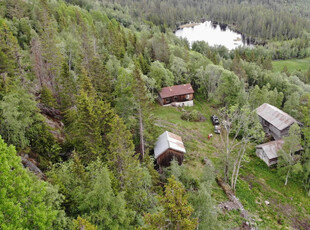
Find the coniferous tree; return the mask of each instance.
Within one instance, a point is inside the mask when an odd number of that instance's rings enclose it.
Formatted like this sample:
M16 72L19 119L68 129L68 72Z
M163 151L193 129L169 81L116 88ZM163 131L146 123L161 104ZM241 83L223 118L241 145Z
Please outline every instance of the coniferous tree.
M144 81L143 81L138 63L136 63L135 66L133 74L134 80L133 89L134 97L136 101L137 113L138 113L137 118L138 116L139 125L138 123L139 131L139 144L140 158L143 160L145 152L145 134L144 122L145 124L143 113L146 113L146 110L148 101L147 97L147 93Z
M106 157L108 161L108 164L116 179L116 186L120 191L124 191L124 196L127 202L128 207L129 207L136 212L136 219L143 215L144 212L147 212L155 206L156 206L156 201L154 196L151 191L152 187L152 178L148 170L145 166L141 165L139 159L134 154L134 146L132 140L132 136L124 124L122 119L116 116L115 122L111 128L111 132L107 136L109 143L109 153Z
M84 71L81 81L81 87L79 95L77 97L77 109L75 115L75 119L72 130L71 129L74 145L79 153L80 153L83 160L88 161L95 159L98 157L102 157L105 152L107 145L106 135L110 132L111 123L113 123L114 118L115 114L111 108L109 104L104 102L98 98L90 80Z
M18 50L18 46L16 38L14 37L12 33L3 19L1 19L0 22L0 76L2 76L2 81L9 81L9 79L6 79L6 76L11 77L16 73L18 73L17 69L20 57Z
M50 89L45 86L43 86L41 92L40 102L46 106L51 108L55 108L56 106L56 100L53 96L52 91L51 93Z
M174 230L181 229L188 230L195 229L197 225L197 219L191 217L193 213L193 209L188 202L186 192L182 184L176 180L174 176L168 178L168 182L165 187L165 191L163 197L160 198L161 206L162 204L163 209L153 214L146 214L144 218L146 225L144 229L169 229Z
M62 71L58 80L58 94L60 106L61 110L65 111L70 108L75 104L75 98L77 90L76 83L73 77L70 73L70 71L69 67L67 63L63 63L62 70Z

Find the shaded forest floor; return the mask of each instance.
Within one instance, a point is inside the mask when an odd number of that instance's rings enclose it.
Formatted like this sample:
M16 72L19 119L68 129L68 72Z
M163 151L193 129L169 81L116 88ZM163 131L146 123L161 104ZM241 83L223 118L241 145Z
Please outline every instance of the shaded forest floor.
M257 224L259 229L310 229L310 200L302 186L295 178L291 178L287 186L284 186L284 179L280 178L276 168L268 168L265 163L255 156L255 147L253 144L249 150L248 158L243 164L236 190L236 195L240 200L244 207ZM181 136L185 145L187 151L184 162L189 168L193 175L198 177L201 173L206 160L211 161L215 169L216 175L222 175L223 168L221 165L221 155L219 151L220 141L220 136L215 134L213 128L210 118L211 114L216 114L216 109L212 107L209 103L195 100L195 106L190 108L184 108L188 111L196 109L208 119L203 122L189 122L181 119L182 112L182 108L166 107L162 107L158 104L154 105L154 112L157 118L155 123L163 132L167 130L172 132ZM241 216L238 210L220 212L218 218L224 229L238 229L244 221ZM214 182L213 191L213 195L218 205L229 200L221 188ZM207 137L209 133L213 133L213 138L209 141Z
M288 70L289 73L293 73L294 71L298 71L305 72L309 69L310 63L310 57L302 59L298 59L282 60L272 62L273 70L275 72L281 72L284 68L286 66Z

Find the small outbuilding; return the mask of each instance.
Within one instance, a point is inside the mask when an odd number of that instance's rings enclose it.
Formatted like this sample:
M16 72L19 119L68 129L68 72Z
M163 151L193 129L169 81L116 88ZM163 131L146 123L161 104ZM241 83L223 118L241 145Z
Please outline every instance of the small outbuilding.
M289 133L289 129L292 124L297 123L299 124L299 122L288 114L279 109L278 108L267 103L265 103L256 109L256 111L259 117L259 119L266 133L271 135L275 140L280 140L283 136L287 136Z
M280 139L280 140L273 141L259 145L256 146L256 155L260 158L269 166L276 164L277 164L278 158L278 151L281 150L284 143L284 140ZM301 154L301 153L303 150L302 146L300 144L299 149L293 154Z
M183 106L193 106L193 101L194 91L191 85L192 84L183 84L181 85L177 85L169 87L166 87L162 88L159 94L159 101L161 105L166 106L178 106L176 107Z
M272 165L277 164L278 157L277 153L282 147L284 143L284 142L282 139L280 140L273 141L259 145L256 146L256 155L264 161L268 166L268 167Z
M174 157L178 162L180 166L181 165L183 161L186 151L181 137L177 135L167 131L166 131L158 137L154 150L155 158L159 167L165 167L169 166L171 161Z

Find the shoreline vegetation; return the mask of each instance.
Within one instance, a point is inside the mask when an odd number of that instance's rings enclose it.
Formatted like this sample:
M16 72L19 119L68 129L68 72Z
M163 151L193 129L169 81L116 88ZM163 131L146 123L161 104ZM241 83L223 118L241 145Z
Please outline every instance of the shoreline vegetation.
M189 23L182 25L179 26L178 29L181 29L193 27L198 25L201 23L192 22L190 23Z

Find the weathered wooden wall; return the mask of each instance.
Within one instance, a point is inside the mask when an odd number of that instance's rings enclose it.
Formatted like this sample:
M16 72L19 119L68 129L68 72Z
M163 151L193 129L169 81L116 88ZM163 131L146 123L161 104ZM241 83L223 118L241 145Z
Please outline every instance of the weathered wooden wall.
M184 157L184 154L180 152L173 150L169 149L166 151L157 158L157 164L161 167L166 167L170 166L170 163L173 159L174 158L178 161L179 165L181 165L183 161Z
M179 102L193 100L194 95L192 94L186 94L184 95L180 95L175 97L171 97L169 98L170 100L168 103L167 100L168 102L167 98L162 99L162 98L159 97L159 100L160 104L164 105L167 104L174 102ZM186 95L189 95L189 99L186 99Z

